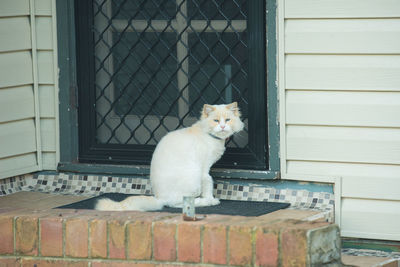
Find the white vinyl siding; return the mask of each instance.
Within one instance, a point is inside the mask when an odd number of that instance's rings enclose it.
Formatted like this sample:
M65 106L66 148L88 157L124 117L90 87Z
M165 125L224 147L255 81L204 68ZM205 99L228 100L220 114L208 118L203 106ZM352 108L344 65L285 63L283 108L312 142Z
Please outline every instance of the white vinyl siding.
M26 118L34 118L34 98L33 89L31 85L26 85L24 86L18 86L10 88L4 88L0 89L0 123L4 123L12 121L22 120Z
M58 88L56 68L57 64L56 55L55 8L53 0L1 0L0 6L0 71L0 178L12 176L45 169L55 170L58 159L58 125L57 92Z
M342 231L341 229L342 236L358 237L385 240L399 240L399 236L400 232L399 228L400 208L399 201L367 199L344 197L342 200L341 214L342 218Z
M400 159L399 155L400 147L400 133L399 129L385 128L345 127L331 127L308 125L288 125L286 129L287 147L287 160L309 160L320 161L341 162L391 164L400 164Z
M2 35L8 37L6 38L3 37L0 43L0 51L15 51L29 49L31 48L31 42L30 35L25 33L30 33L30 22L28 16L24 16L22 17L0 18L0 31Z
M400 19L315 19L311 20L303 19L297 19L295 20L287 20L285 27L287 44L285 48L285 53L303 53L344 54L392 54L400 52L400 43L396 36L400 35Z
M398 225L400 216L400 2L392 0L324 0L320 1L306 0L280 0L279 4L280 12L280 79L282 178L291 179L298 177L321 177L321 181L326 181L326 177L341 177L341 207L337 209L343 236L379 239L400 240L400 229Z
M317 18L325 18L329 19L333 18L337 18L341 19L346 18L386 18L399 17L400 9L398 0L351 0L353 1L345 0L285 0L285 9L284 11L286 19L306 18L310 19Z
M340 91L304 91L288 90L286 97L287 108L286 121L289 124L323 125L337 126L335 125L348 126L371 127L400 127L400 116L392 116L400 113L400 94L397 92L388 92L382 93L378 92Z
M286 63L285 67L286 83L286 89L299 90L320 90L361 91L400 91L399 85L400 83L400 55L331 55L309 54L286 54Z
M0 70L1 68L0 77L0 88L12 87L17 86L28 84L33 84L32 57L30 51L0 51ZM22 75L17 75L19 73Z

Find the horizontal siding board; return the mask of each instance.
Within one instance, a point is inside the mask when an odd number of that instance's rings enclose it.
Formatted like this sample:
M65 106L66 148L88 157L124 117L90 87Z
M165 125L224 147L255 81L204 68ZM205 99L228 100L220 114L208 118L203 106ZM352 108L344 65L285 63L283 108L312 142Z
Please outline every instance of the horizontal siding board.
M383 233L376 230L377 228L373 229L376 231L365 232L361 232L356 230L354 231L349 230L341 228L341 236L344 237L358 238L365 239L389 240L398 241L400 237L396 234L388 233L385 230L384 233ZM389 216L392 217L388 219L393 220L398 220L398 218L393 216ZM367 220L369 219L367 218L363 217Z
M22 52L0 53L0 70L1 68L0 77L0 88L3 87L17 86L19 85L30 84L33 82L32 65L32 59L30 51L24 51Z
M0 52L20 50L24 50L31 49L30 27L29 17L20 17L0 18L0 34L1 38L0 47Z
M297 174L318 176L322 174L326 176L343 177L344 182L348 178L355 178L362 177L367 180L375 180L383 184L388 184L386 178L389 181L396 179L400 180L400 165L378 164L349 163L339 162L331 162L309 161L302 161L290 160L287 164L287 173L291 174L294 176Z
M41 128L41 137L42 151L49 152L55 152L56 150L56 125L55 119L42 119L40 120Z
M21 175L36 172L42 170L38 165L34 165L36 166L29 166L23 167L19 169L7 170L3 169L5 170L0 171L0 179L5 178Z
M34 118L34 99L33 90L32 86L28 85L29 86L16 87L6 88L0 89L0 123L3 123L9 121L19 120L27 118Z
M36 17L35 21L36 23L36 31L37 49L45 50L49 50L53 49L52 30L52 18L50 17Z
M43 118L54 118L55 116L55 105L54 100L55 98L54 93L55 95L55 90L54 86L50 85L40 85L39 88L39 95L40 113L40 117Z
M51 16L52 14L52 0L35 0L34 4L35 8L35 15L44 16Z
M393 54L400 53L400 19L368 19L348 20L344 19L330 20L321 20L316 19L312 20L287 20L285 24L285 53L318 53L341 54L366 54L370 53L377 54Z
M400 1L396 0L354 0L350 1L346 0L285 0L285 18L360 18L393 17L400 17Z
M19 175L35 171L39 170L38 169L36 155L36 153L28 153L30 154L18 155L12 157L4 158L0 160L0 179L3 178Z
M392 55L390 56L384 55L292 55L287 55L285 67L285 81L287 89L320 90L361 90L384 91L400 91L400 55Z
M288 125L287 128L287 159L292 160L304 160L327 161L374 163L394 164L400 164L400 129L384 128L364 128L342 127L301 126Z
M38 69L38 78L39 84L53 84L54 82L53 58L53 54L52 51L38 51L37 55Z
M286 94L286 101L287 105L286 112L286 119L288 124L328 125L337 126L362 126L385 127L400 127L400 92L376 92L332 91L292 91L288 90Z
M341 210L342 210L341 222L342 236L370 238L389 240L400 240L400 228L398 222L400 222L400 201L393 201L375 200L361 199L343 198Z
M0 17L15 16L29 15L29 0L1 0L0 3Z
M36 151L36 138L34 121L33 119L25 120L7 123L0 124L0 159L6 157L22 154L30 153Z
M400 201L400 177L394 177L390 178L386 177L379 179L367 179L364 177L346 177L342 182L342 197L361 198L377 199L396 200Z

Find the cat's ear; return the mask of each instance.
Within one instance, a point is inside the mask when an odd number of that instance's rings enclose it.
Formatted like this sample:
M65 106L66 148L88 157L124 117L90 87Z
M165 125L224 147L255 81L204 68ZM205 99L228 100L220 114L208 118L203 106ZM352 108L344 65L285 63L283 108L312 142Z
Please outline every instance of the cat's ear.
M240 114L237 102L233 102L233 103L226 105L226 107L227 109L232 111L233 113L234 111L235 116L240 116Z
M215 110L215 107L211 105L205 104L204 105L202 111L202 115L201 113L202 118L207 118L211 112Z

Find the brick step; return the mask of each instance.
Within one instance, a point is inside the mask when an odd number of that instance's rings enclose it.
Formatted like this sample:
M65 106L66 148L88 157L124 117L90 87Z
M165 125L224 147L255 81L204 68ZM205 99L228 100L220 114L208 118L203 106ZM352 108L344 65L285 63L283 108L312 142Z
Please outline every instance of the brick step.
M47 210L41 211L0 209L0 266L61 266L153 266L184 265L207 266L212 265L235 266L318 266L324 264L340 267L340 239L338 226L322 221L312 221L293 219L286 215L288 211L276 212L258 217L250 217L215 215L209 215L203 220L192 222L183 221L180 214L140 212L102 212L91 210ZM290 211L294 213L301 211Z

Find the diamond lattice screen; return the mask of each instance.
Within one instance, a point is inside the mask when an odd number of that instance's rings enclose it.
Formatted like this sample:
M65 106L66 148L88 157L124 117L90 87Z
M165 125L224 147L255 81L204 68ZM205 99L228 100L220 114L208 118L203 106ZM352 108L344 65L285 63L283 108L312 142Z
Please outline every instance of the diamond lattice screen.
M134 1L128 0L95 0L94 4L95 62L96 97L95 106L96 113L97 141L102 144L121 144L154 145L169 131L192 124L199 116L203 104L219 104L237 101L241 108L244 121L247 125L248 107L248 76L247 5L245 0L218 1L214 0L201 1L197 0ZM246 147L248 143L247 126L245 130L229 141L228 147Z

